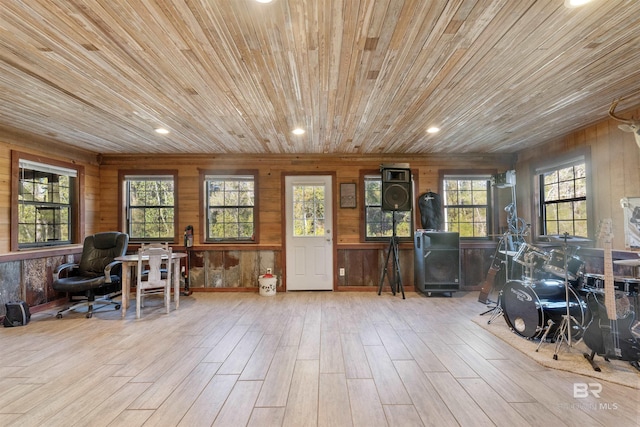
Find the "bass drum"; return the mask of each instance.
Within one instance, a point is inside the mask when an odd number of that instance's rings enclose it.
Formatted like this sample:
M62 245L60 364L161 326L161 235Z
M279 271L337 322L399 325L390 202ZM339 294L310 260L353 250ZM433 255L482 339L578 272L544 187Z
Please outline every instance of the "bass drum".
M537 338L543 336L547 325L549 328L548 337L553 337L567 312L566 295L564 281L549 279L544 279L530 282L511 280L504 286L502 297L502 305L506 322L515 333L527 338ZM579 339L582 335L584 327L589 323L590 317L586 302L576 294L575 290L569 284L569 311L572 317L571 326L571 337Z

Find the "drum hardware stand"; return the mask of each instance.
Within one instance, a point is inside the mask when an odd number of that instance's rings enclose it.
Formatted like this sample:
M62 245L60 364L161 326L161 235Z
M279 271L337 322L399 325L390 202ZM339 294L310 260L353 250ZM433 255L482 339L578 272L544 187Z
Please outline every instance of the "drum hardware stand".
M487 324L491 324L494 320L500 317L505 313L502 307L502 302L503 290L501 289L498 294L498 298L495 306L491 309L481 314L482 315L486 314L491 313L490 319L487 322ZM501 262L505 265L505 269L506 281L505 283L509 281L508 268L508 258ZM505 259L509 256L505 254Z
M555 324L556 323L552 321L554 320L549 319L547 322L547 326L543 335L541 338L539 343L535 351L538 352L540 347L544 343L551 328L551 326Z
M487 322L487 324L491 324L493 320L497 319L503 315L504 311L502 307L502 300L503 290L500 290L498 296L498 300L495 307L481 314L482 315L489 313L491 313L491 317L490 318Z
M491 313L491 316L487 323L487 324L491 324L493 320L494 320L502 316L504 312L502 306L502 300L503 290L500 290L498 294L498 298L495 306L484 312L479 315L482 316ZM501 238L498 246L498 250L501 245L504 245L505 249L504 259L500 262L505 265L505 283L509 281L509 265L508 252L506 248L507 242L507 236L510 236L510 231L506 231ZM497 253L500 251L496 251L496 255Z
M398 240L396 233L396 212L395 209L392 213L393 234L389 242L389 247L387 253L386 260L380 280L378 290L378 295L380 295L385 281L385 277L388 277L392 293L395 297L397 291L401 291L403 300L405 298L404 287L403 287L400 269L399 257ZM393 254L393 272L391 276L389 276L388 268L389 260Z
M572 346L571 321L573 320L577 325L577 320L571 315L570 310L569 285L568 280L568 265L567 252L568 248L567 239L569 234L565 231L564 236L563 250L564 260L564 282L565 288L566 314L562 316L563 318L557 333L556 338L557 336L555 350L553 357L554 360L558 360L558 352L565 338L570 349Z

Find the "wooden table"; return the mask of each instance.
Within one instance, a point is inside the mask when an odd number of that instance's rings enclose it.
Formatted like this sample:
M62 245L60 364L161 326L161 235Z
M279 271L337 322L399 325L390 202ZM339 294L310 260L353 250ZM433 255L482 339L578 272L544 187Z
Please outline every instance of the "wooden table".
M132 276L132 267L137 267L139 255L136 253L114 258L117 261L121 261L123 274L122 281L122 301L121 305L122 313L122 317L124 317L129 304ZM174 288L174 296L175 308L177 309L179 305L180 287L180 259L187 257L187 253L175 252L172 253L171 261L173 268L172 277Z

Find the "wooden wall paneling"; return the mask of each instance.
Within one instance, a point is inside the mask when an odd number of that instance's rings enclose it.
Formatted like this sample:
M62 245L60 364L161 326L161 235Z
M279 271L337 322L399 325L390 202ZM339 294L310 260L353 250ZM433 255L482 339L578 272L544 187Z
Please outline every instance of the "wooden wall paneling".
M382 263L378 261L381 250L377 248L373 249L338 249L338 257L337 268L345 268L345 277L339 282L341 286L352 287L369 287L378 286L381 273L381 267Z
M225 260L223 251L206 251L204 254L205 281L204 286L206 288L219 288L226 287L224 273L224 264Z
M102 188L100 168L96 165L89 164L84 166L84 207L85 211L83 228L81 232L85 235L80 237L79 243L83 241L86 235L94 234L96 230L101 231L108 231L99 228L102 220L101 215L101 196ZM121 231L117 228L112 230Z
M22 261L11 261L7 262L0 262L0 315L4 315L5 311L4 303L19 300L25 300L24 289L22 285Z
M229 251L222 251L223 260L222 273L223 279L221 287L226 287L237 288L241 287L241 256L239 252L231 250Z
M624 135L623 141L624 149L622 158L624 173L624 179L625 197L640 197L640 147L636 144L635 140L631 134L628 133Z
M280 280L281 278L281 272L282 266L276 260L276 252L272 250L259 250L258 253L258 261L256 266L258 276L266 273L267 269L272 268L272 274L277 275ZM281 280L278 281L281 283ZM257 281L257 275L256 278Z
M180 167L178 170L177 197L178 195L177 206L178 223L176 233L178 237L178 244L183 244L182 236L186 227L190 224L194 229L194 245L201 245L201 237L203 233L203 216L200 212L199 208L200 204L202 187L199 181L199 177L194 168L186 167Z
M596 227L603 218L611 218L612 208L612 202L610 194L611 182L611 178L610 173L611 169L610 148L608 143L609 131L608 122L603 122L596 125L596 139L595 152L592 152L592 158L597 161L592 161L593 181L595 193L591 196L598 200L598 203L594 203L594 208L596 217L594 223Z
M625 162L624 155L625 151L624 144L623 132L617 128L617 124L611 120L609 122L609 134L606 145L610 147L610 188L609 193L611 198L610 202L611 206L611 216L613 224L613 247L618 248L624 248L624 213L620 203L626 192L625 173Z
M259 198L259 215L260 221L258 238L260 243L277 244L282 244L282 229L284 216L282 210L283 197L280 173L274 173L268 166L266 170L260 170L258 194Z
M100 171L100 179L99 183L100 193L100 205L99 220L98 227L90 230L115 230L124 232L128 231L118 221L122 218L118 211L118 198L121 194L118 190L119 186L118 179L118 170L115 168L106 168L102 167Z
M402 281L405 291L413 289L414 281L414 251L412 247L409 249L399 245L399 251L398 255L399 261L399 268ZM380 281L388 254L388 247L383 250L378 251L378 263L379 267L378 272L378 278L374 285L379 286ZM383 285L383 292L388 292L391 290L389 285L394 276L393 261L393 257L392 255L388 257L390 262L387 265L387 273Z
M336 265L338 269L343 268L345 269L345 277L339 277L339 285L344 286L361 286L364 273L364 257L363 250L338 249L337 254L337 260Z
M337 224L334 224L334 242L339 244L352 243L358 243L360 239L360 219L364 201L361 196L363 189L359 180L359 173L360 169L356 167L345 167L345 165L337 165L336 181L336 193L334 196L334 204L337 210ZM340 183L356 183L356 208L340 208Z
M360 256L361 268L359 275L356 280L353 280L353 273L350 274L348 285L379 287L380 278L382 273L382 264L378 262L379 258L380 249L376 249L374 250L369 250L357 251ZM350 263L351 261L351 255L350 258Z
M407 247L400 246L399 259L400 257L400 269L402 278L402 282L406 292L414 289L414 249L412 244L411 246Z
M0 230L6 230L6 232L0 232L0 253L5 253L10 251L11 209L11 150L3 146L0 146Z
M350 243L358 243L360 239L360 220L362 207L358 205L355 209L349 208L339 208L339 198L338 200L338 219L337 224L333 226L335 230L334 239L335 243L341 244Z
M261 274L260 269L260 251L254 251L237 251L237 255L239 258L239 282L237 286L247 288L254 288L258 286L258 276Z
M419 179L420 184L419 187L421 188L416 188L416 198L422 194L431 191L438 193L442 190L440 189L439 176L439 172L438 168L428 167L420 168Z
M379 249L365 249L363 250L349 251L347 274L347 286L378 286L381 272L378 257ZM359 268L354 270L353 265L359 266Z
M31 306L47 303L57 298L57 293L52 289L53 275L53 271L56 267L64 262L64 257L49 257L45 258L41 258L25 260L22 263L22 284L24 288L25 296L25 300Z
M206 288L206 280L205 257L206 252L200 251L191 250L189 253L189 283L191 289L198 288L202 289Z

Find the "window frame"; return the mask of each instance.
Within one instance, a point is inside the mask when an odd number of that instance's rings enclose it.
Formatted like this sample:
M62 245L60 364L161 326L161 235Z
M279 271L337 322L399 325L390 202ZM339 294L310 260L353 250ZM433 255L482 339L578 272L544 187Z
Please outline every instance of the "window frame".
M543 175L547 173L584 163L585 167L585 196L587 232L589 235L581 237L591 238L595 235L594 228L594 216L592 190L592 179L590 150L586 149L576 151L554 159L554 161L540 162L536 163L532 169L532 192L535 198L535 202L532 207L535 220L535 230L532 230L536 239L543 235L548 234L546 230L546 220L544 208L543 181Z
M496 219L494 213L495 207L497 203L497 193L492 184L492 177L497 174L495 169L489 170L462 170L457 169L453 170L441 170L439 174L439 192L442 198L443 231L447 231L447 225L445 211L448 206L444 192L444 180L448 179L469 180L478 179L487 180L487 203L486 207L487 213L486 223L487 231L486 236L464 236L460 234L460 241L488 241L492 240L492 236L497 228ZM451 205L454 206L466 206L464 205Z
M357 192L358 201L355 205L363 207L359 209L360 221L360 239L361 243L377 243L389 241L391 236L379 237L367 237L367 210L368 206L366 203L366 181L373 176L379 176L382 188L382 174L381 170L360 170L359 185L361 190ZM419 188L418 181L418 176L415 171L410 169L411 173L411 185L412 209L409 211L401 211L409 214L410 236L397 236L399 242L413 242L414 234L417 227L416 213L416 198L415 189Z
M202 215L200 236L202 244L213 245L222 245L237 244L242 245L259 243L259 226L260 222L259 195L259 171L254 169L231 170L221 169L201 169L199 172L200 192L199 190L200 204L200 211ZM253 212L253 238L247 239L237 239L229 238L219 239L209 237L208 232L209 219L208 214L209 207L207 189L207 176L230 177L244 177L253 176L254 195Z
M179 203L178 192L178 174L177 170L164 170L142 169L137 169L133 170L119 170L119 204L120 202L119 212L120 216L119 223L122 230L129 234L129 206L127 186L127 182L130 177L172 176L174 188L173 192L174 202L173 208L174 210L174 219L173 223L174 233L173 237L147 238L136 238L129 235L129 242L134 244L148 242L164 242L174 244L178 242L179 230L178 231L179 221L179 211L178 207Z
M23 152L11 150L11 217L10 250L13 251L36 250L49 249L53 247L61 247L79 243L83 240L84 216L84 185L85 173L84 166L58 160L54 160ZM47 166L75 171L76 175L70 193L70 210L71 208L70 219L69 234L70 240L62 243L56 243L20 245L19 240L19 204L20 160L41 164Z

